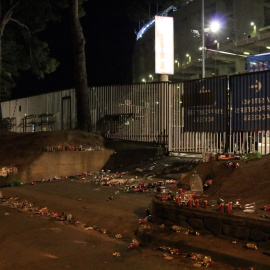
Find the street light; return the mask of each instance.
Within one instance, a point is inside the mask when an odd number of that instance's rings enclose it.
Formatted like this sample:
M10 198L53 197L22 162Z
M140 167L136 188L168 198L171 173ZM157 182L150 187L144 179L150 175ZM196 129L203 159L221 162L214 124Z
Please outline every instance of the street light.
M210 30L214 33L215 33L219 31L220 27L220 23L217 21L213 21L212 23L211 21Z
M204 0L202 0L202 78L205 78L205 41L204 26L205 26L204 19Z

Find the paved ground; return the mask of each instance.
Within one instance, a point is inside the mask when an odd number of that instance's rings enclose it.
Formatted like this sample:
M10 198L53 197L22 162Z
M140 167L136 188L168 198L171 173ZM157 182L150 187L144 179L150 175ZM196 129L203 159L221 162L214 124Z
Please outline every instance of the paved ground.
M215 261L211 269L237 269L257 265L257 269L270 269L259 264L263 261L266 265L270 265L270 258L268 254L264 254L261 250L244 250L242 246L232 246L231 242L225 239L219 239L208 236L201 236L183 235L183 239L178 239L177 246L180 251L180 255L171 255L172 259L164 257L164 252L158 250L161 244L168 243L168 238L162 242L157 240L151 244L141 244L136 248L128 250L127 245L137 237L134 233L140 224L138 220L145 217L145 209L151 206L151 200L154 192L136 193L125 193L121 190L124 186L102 186L98 183L94 183L92 175L89 179L84 180L76 179L66 179L59 181L39 182L34 185L25 185L0 189L5 197L19 197L19 201L26 200L38 208L47 207L51 211L62 213L72 214L77 225L62 222L53 220L48 217L38 215L32 212L22 212L8 206L0 205L0 269L8 270L49 269L125 269L159 269L163 270L170 269L197 269L196 261L181 256L185 253L198 252L210 257ZM175 176L181 177L181 172L192 169L196 162L194 159L184 163L178 158L166 157L166 158L142 163L129 169L131 171L140 167L140 172L135 176L125 176L130 179L134 178L136 182L158 180L152 176L166 172ZM175 162L179 163L175 170L169 169ZM115 238L115 234L120 234L124 237L120 239ZM116 251L122 255L118 257L112 255ZM102 233L100 229L106 229L106 234ZM92 226L94 230L85 230ZM122 168L126 171L129 168ZM172 246L175 241L171 241Z

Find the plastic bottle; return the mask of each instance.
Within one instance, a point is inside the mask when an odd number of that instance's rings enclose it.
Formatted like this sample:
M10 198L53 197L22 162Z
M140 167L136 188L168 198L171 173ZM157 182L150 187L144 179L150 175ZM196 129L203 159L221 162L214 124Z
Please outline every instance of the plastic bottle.
M203 192L203 184L201 179L199 175L198 175L196 171L194 171L190 179L190 185L191 191L195 192L197 194L202 194Z

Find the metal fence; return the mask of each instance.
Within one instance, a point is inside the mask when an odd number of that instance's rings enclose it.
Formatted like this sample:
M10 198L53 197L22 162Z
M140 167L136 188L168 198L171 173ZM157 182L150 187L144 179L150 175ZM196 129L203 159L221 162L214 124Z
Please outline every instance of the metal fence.
M100 87L90 88L90 109L92 117L92 124L95 130L100 130L106 137L145 142L155 142L165 144L168 142L168 134L170 114L169 95L172 85L168 83L154 83L148 84L143 84L128 85L120 86Z
M154 142L168 146L168 151L173 152L220 153L225 152L245 153L257 151L267 155L270 151L269 133L270 123L270 71L248 73L239 75L208 78L189 81L182 83L150 83L120 86L90 88L91 111L93 116L93 124L94 128L103 132L106 137L145 142Z
M90 102L90 107L93 129L102 133L105 137L126 140L157 143L166 146L170 152L214 153L232 152L243 153L258 151L265 155L270 153L270 70L260 72L193 80L181 83L174 83L166 82L97 87L89 88ZM22 132L68 129L76 127L76 104L75 91L71 89L23 99L2 102L2 114L5 119L12 119L11 131ZM50 116L50 122L39 117L39 115ZM37 123L38 118L43 119L43 123ZM25 120L34 119L34 123ZM28 123L25 127L23 123Z

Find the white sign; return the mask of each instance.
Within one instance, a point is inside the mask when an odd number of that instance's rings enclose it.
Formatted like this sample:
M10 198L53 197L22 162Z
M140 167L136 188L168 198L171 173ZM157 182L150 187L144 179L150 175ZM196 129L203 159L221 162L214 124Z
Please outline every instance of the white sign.
M160 74L166 74L170 75L174 74L174 35L173 22L173 18L171 17L156 16L155 19L155 73Z

